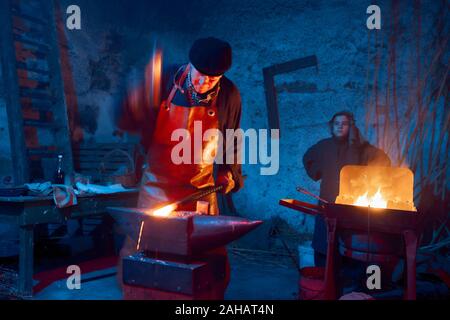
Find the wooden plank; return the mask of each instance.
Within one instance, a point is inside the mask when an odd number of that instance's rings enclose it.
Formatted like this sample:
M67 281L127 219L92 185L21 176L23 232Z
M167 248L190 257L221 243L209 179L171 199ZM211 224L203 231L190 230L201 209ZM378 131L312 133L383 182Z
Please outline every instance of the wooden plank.
M35 58L44 60L48 59L47 58L48 49L47 51L42 51L38 48L34 46L26 45L28 44L23 44L21 48L20 49L25 52L28 53L32 54Z
M47 202L42 202L37 206L27 206L22 215L20 216L19 223L22 226L51 223L62 223L65 221L64 217L59 209L54 205L53 197Z
M54 8L53 1L44 2L43 4L46 13L48 13L48 22L49 20L48 31L49 43L53 44L49 54L48 65L52 75L50 78L50 82L51 90L54 94L55 103L54 114L54 121L60 124L62 130L56 135L55 140L58 147L64 156L65 161L63 163L65 173L70 176L73 174L73 167L72 144L69 129L69 125L67 107L65 99L63 81L61 72L59 43L58 38L55 12Z
M113 152L100 150L96 151L92 150L87 151L87 150L80 151L74 150L73 153L74 157L76 156L79 158L83 158L87 159L91 158L95 159L99 159L99 158L107 160L108 159L128 159L128 157L124 154L117 152L111 153ZM130 157L132 158L134 153L126 150L121 150L124 152Z
M17 5L12 5L11 10L12 13L16 16L20 18L42 26L47 26L48 24L46 21L35 17L29 14L23 12L19 6Z
M317 57L314 55L310 56L305 57L274 65L266 68L263 70L266 70L273 76L286 73L305 68L317 66L318 64Z
M33 278L34 260L34 254L33 250L34 244L34 232L32 224L31 226L24 226L19 228L20 249L19 256L19 279L18 290L21 297L27 298L32 297Z
M85 161L85 160L81 158L82 159L77 159L79 164L79 166L87 168L92 167L96 165L97 167L101 164L103 163L105 167L116 167L116 168L121 165L125 165L128 167L130 164L128 160L129 159L118 159L110 161L104 161L101 159Z
M24 119L24 126L37 127L44 128L57 129L60 127L55 123L51 122L47 122L36 120Z
M49 86L49 82L42 81L29 79L27 78L23 78L19 77L19 90L39 90L43 91L48 94L49 94L48 90Z
M25 203L28 204L30 203L33 206L38 206L47 205L49 201L54 201L52 196L37 197L39 196L21 196L19 197L0 197L0 215L7 215L11 210L11 204L19 205L18 210L14 211L18 214L21 214L23 210L20 206ZM93 197L101 199L107 199L112 200L123 197L127 197L127 195L135 194L137 195L139 191L136 187L131 189L128 189L119 193L111 194L97 194L99 195L91 194L87 194L78 196L78 199L88 199ZM9 209L4 209L7 205ZM130 207L136 207L135 205Z
M108 170L116 170L121 167L129 168L130 166L127 162L121 161L111 162L107 164L107 163L102 164L102 162L100 161L94 161L90 162L75 162L77 167L85 170L94 169L98 171L101 169Z
M74 147L74 150L83 150L81 151L88 150L106 150L111 151L115 149L132 150L133 150L135 146L134 144L114 143L94 143L92 144L84 144Z
M277 98L276 94L275 83L273 75L268 68L263 70L264 81L264 85L266 98L266 102L268 111L268 121L269 129L280 129L279 115L278 110Z
M34 101L30 101L32 102L26 101L23 100L25 99L21 99L21 103L22 107L40 111L52 111L53 106L51 102L39 101L40 102Z
M13 15L13 32L16 34L28 33L33 34L37 32L41 32L42 28L42 26L38 26L35 24L21 18L15 15Z
M17 69L25 70L28 71L39 74L47 76L50 76L50 74L49 70L42 69L31 66L29 66L26 64L22 62L16 62L16 65Z
M12 32L11 5L11 0L4 0L0 2L0 21L2 21L2 26L0 29L0 46L2 62L2 66L4 79L6 104L8 117L9 133L11 141L11 148L13 167L13 173L15 184L19 185L29 181L29 174L26 147L23 129L23 122L21 110L19 94L17 73L14 62L16 59L14 43Z
M317 66L318 64L317 59L318 58L314 55L301 58L283 63L277 64L263 69L264 85L266 98L266 102L268 111L268 124L270 129L276 129L280 130L279 110L277 101L277 97L274 76L285 73L294 71L300 69ZM281 132L278 137L278 139L281 135Z
M51 149L44 147L40 148L36 148L28 149L27 151L28 155L33 156L41 156L52 157L56 157L57 154L59 154L58 150L54 149Z
M45 41L45 32L39 32L36 30L31 31L33 32L27 32L17 33L20 31L16 30L13 34L13 38L15 39L15 44L26 45L30 45L34 47L37 47L42 48L48 45Z
M109 153L114 157L119 156L126 157L122 152L124 152L130 155L132 155L133 148L129 149L120 148L121 152L116 152L112 153L111 151L115 150L117 148L107 149L100 149L102 148L94 149L81 149L74 148L74 149L73 153L79 155L99 156L103 156Z
M51 102L54 100L47 90L30 89L20 88L19 87L19 91L20 97L25 98L36 99Z
M45 43L34 40L32 40L21 35L15 34L13 34L13 38L15 42L18 42L31 45L36 47L37 48L41 51L45 52L47 51L51 51L51 49L49 45Z

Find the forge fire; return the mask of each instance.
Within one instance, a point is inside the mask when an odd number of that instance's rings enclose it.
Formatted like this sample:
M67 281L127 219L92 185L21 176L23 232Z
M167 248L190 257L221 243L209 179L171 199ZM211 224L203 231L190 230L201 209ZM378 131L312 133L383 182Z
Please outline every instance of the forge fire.
M397 209L401 210L416 211L413 198L414 178L412 171L407 168L364 166L346 166L340 171L339 194L336 199L335 203L360 206L364 207Z
M414 300L448 300L450 296L450 138L449 69L450 25L448 0L313 1L309 0L171 0L106 0L0 0L0 300L110 300L111 306L122 305L118 300L146 300L150 308L125 308L128 318L136 311L156 319L228 316L246 317L265 315L283 319L302 316L309 300ZM332 310L335 304L316 308L311 311ZM110 305L94 309L104 316Z

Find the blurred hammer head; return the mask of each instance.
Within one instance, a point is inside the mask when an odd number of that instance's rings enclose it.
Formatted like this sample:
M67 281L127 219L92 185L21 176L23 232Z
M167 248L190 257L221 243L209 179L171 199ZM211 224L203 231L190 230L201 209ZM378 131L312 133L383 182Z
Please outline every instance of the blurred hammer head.
M146 67L145 75L146 96L148 100L146 104L152 107L157 107L161 104L162 66L163 56L162 49L158 47L155 43L151 57Z

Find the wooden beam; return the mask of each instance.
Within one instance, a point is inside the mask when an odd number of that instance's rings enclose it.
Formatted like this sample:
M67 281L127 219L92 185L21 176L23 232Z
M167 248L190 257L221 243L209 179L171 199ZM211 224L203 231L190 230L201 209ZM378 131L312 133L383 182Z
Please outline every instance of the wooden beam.
M58 39L56 18L53 0L45 2L44 6L47 10L48 14L48 33L49 41L52 45L53 49L49 51L49 60L48 58L49 69L52 75L50 78L50 84L55 101L54 116L54 121L59 124L61 128L65 128L64 132L59 133L55 137L56 144L59 150L61 150L64 156L63 166L66 174L71 176L73 173L73 162L71 136L69 130L69 123L62 76L60 62L60 47Z
M4 82L4 90L7 110L9 130L11 145L11 149L14 181L16 185L22 184L29 181L29 174L27 156L23 127L23 123L19 93L17 72L15 63L16 59L15 49L13 35L13 26L11 16L11 0L4 0L0 2L0 21L2 21L2 26L0 29L0 46L2 62L2 67Z
M11 8L11 12L13 12L15 16L29 21L42 26L47 26L47 24L45 21L22 12L19 6L15 5L14 4Z
M16 65L17 69L25 70L31 72L38 74L49 76L50 76L50 72L47 70L31 67L28 66L24 63L20 62L16 62Z
M263 69L264 85L265 89L266 101L268 113L268 119L269 129L276 129L280 130L280 126L279 113L277 101L277 94L275 84L275 76L281 74L286 73L305 68L317 66L318 64L317 57L314 55L301 58L283 63L278 64L267 67Z

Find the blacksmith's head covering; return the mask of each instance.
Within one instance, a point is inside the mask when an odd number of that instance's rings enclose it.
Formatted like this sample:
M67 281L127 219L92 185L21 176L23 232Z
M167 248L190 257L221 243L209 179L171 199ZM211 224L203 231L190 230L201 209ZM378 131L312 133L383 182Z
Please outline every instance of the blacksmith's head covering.
M232 50L229 43L213 37L209 37L196 40L190 49L189 56L190 61L197 70L203 74L211 76L218 76L223 75L226 71L230 69L232 62Z

